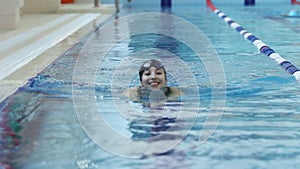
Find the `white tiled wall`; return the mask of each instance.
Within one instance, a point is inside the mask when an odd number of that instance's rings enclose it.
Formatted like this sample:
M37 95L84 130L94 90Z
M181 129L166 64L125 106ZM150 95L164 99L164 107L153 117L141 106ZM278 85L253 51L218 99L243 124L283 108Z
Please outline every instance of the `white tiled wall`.
M20 0L0 0L0 29L3 30L15 29L19 26L20 18L20 7L21 3Z
M0 30L6 30L15 29L19 27L20 21L20 14L39 13L56 13L59 8L61 4L61 0L0 0ZM75 3L86 2L93 4L95 0L74 0ZM101 3L101 0L99 0L99 3Z
M60 7L61 1L62 0L24 0L24 6L22 10L23 13L53 13L57 12L58 8Z
M24 0L19 0L19 5L21 9L24 5Z

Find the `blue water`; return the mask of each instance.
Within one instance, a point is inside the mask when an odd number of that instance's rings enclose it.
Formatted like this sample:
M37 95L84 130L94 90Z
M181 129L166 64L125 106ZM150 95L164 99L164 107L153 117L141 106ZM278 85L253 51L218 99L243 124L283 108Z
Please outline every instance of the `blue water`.
M125 1L120 14L111 18L96 31L88 35L12 95L0 104L1 115L0 130L1 135L0 146L0 158L2 162L11 164L15 168L33 169L54 168L70 168L91 169L95 168L116 169L184 168L199 169L213 168L252 169L276 168L297 169L300 163L300 108L299 83L270 59L259 53L255 47L205 7L205 3L192 0L186 2L174 0L172 9L161 9L159 1L134 1L130 4ZM264 1L257 1L255 6L245 7L241 0L232 0L228 1L214 0L214 5L234 20L266 43L277 52L296 66L300 65L298 57L300 40L299 35L300 19L280 17L296 6L292 6L284 0ZM139 85L137 71L142 61L152 58L161 59L168 70L168 85L180 86L185 95L179 100L167 102L163 109L151 109L125 99L120 94L123 88ZM153 152L144 150L145 146L159 143ZM191 45L194 44L204 51L199 57ZM145 11L147 17L131 19ZM127 22L122 22L125 16L130 16ZM166 30L158 34L153 30ZM171 14L161 16L161 12ZM178 141L178 145L172 145L174 141ZM181 111L185 115L179 118ZM211 110L214 103L216 110Z

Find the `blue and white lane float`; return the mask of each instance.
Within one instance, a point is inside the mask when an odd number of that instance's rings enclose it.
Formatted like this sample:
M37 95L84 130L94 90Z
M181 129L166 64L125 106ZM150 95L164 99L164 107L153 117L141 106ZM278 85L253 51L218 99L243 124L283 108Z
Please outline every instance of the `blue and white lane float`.
M253 46L254 44L260 52L266 55L277 62L278 64L290 74L294 76L296 80L298 80L300 83L300 70L290 62L288 61L283 58L266 44L255 36L243 28L242 26L238 24L230 18L224 13L216 8L211 1L212 0L207 0L207 6L216 14L222 19L235 30L239 32L244 38L252 42Z

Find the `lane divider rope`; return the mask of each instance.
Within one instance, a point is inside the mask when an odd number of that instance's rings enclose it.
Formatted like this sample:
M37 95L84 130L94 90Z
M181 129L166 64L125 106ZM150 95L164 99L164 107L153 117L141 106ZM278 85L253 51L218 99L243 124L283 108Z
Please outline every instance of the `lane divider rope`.
M300 70L290 62L286 60L283 58L266 44L251 33L246 30L240 25L227 16L227 15L215 7L211 0L207 0L207 6L216 14L235 30L239 32L245 39L251 41L254 46L256 46L259 51L274 60L284 69L290 74L294 76L296 80L300 81Z
M297 2L297 0L291 0L291 4L294 4L292 5L297 4L298 4L299 6L300 2Z

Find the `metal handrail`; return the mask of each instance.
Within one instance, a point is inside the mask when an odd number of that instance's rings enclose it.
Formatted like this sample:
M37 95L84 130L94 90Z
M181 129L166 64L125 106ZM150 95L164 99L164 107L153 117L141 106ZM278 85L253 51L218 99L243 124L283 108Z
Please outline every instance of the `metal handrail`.
M99 0L94 0L94 7L99 7Z
M115 4L116 12L118 13L120 11L119 6L119 0L115 0Z
M120 11L119 6L119 0L115 0L115 4L116 12L118 13ZM100 6L99 1L100 0L94 0L94 7L99 7ZM127 0L129 1L131 0Z

